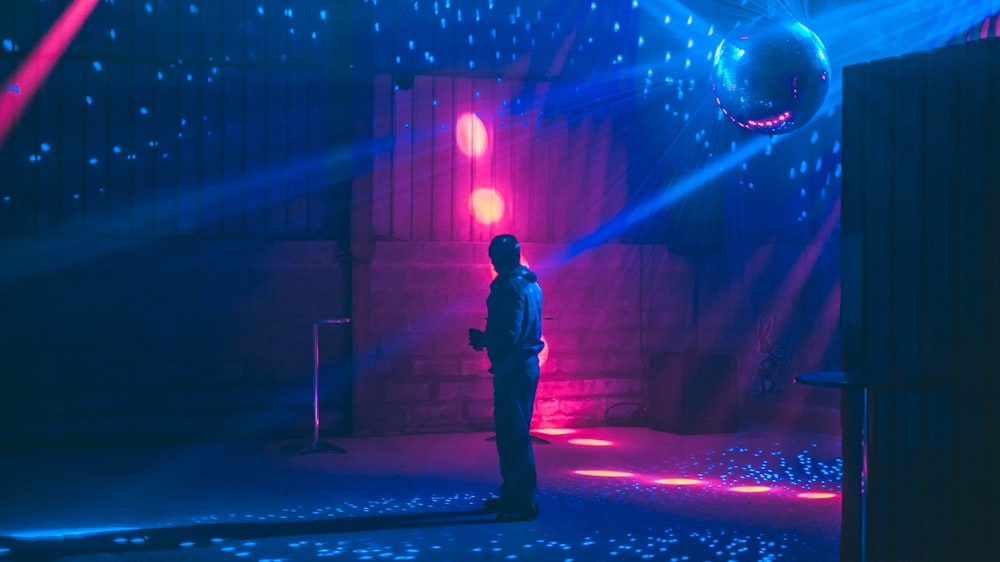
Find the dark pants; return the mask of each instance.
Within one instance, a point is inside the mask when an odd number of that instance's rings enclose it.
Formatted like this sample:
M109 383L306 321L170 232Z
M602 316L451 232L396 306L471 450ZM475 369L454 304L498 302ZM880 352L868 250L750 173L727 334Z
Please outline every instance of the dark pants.
M500 494L504 501L518 507L529 507L535 502L537 483L536 469L531 437L529 433L539 376L539 364L536 356L494 373L494 414L497 448L499 456L502 483Z

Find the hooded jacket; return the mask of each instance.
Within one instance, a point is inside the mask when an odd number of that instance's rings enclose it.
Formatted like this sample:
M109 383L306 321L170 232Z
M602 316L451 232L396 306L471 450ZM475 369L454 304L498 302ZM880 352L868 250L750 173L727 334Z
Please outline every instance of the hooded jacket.
M486 345L492 373L497 373L516 367L519 363L538 354L544 347L541 328L542 292L537 282L537 275L524 266L518 266L498 274L490 286L490 293L487 299Z

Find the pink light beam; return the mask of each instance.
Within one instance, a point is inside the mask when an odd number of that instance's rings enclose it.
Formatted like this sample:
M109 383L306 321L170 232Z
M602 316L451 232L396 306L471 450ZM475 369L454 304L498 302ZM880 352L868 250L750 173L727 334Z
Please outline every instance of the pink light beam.
M0 92L0 148L24 111L93 10L100 0L73 0L72 4L65 10L12 76L7 79L3 84L16 86L16 90L5 88Z

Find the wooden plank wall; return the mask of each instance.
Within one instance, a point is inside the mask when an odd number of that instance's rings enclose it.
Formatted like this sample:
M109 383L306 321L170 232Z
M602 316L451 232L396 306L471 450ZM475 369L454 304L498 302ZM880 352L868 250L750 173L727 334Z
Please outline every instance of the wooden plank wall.
M867 389L867 436L860 433L866 412L857 389L844 401L844 518L841 560L905 560L910 561L1000 559L1000 547L995 539L996 507L1000 494L995 471L1000 462L997 444L1000 365L995 355L1000 346L1000 127L1000 40L975 42L847 68L844 75L843 282L842 320L845 370L861 379ZM859 452L867 438L867 465Z
M537 86L500 80L441 76L417 76L411 89L398 89L393 75L376 75L374 89L373 236L383 240L488 242L497 233L512 232L525 242L563 243L587 234L621 210L628 196L624 173L626 152L616 149L612 118L540 116L537 111L514 111L517 92ZM467 112L478 116L486 127L488 138L486 152L472 158L456 148L456 122ZM475 189L492 187L505 205L503 214L493 223L478 222L470 210L470 198Z

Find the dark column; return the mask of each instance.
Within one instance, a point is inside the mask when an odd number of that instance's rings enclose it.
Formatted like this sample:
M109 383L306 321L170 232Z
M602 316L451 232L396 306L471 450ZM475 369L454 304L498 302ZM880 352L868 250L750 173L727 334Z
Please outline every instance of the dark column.
M844 74L843 199L842 232L844 369L857 386L848 390L843 403L845 479L842 560L973 560L1000 559L995 533L998 492L998 363L995 354L1000 348L1000 101L1000 41L975 42L846 68ZM859 455L864 424L867 455Z

